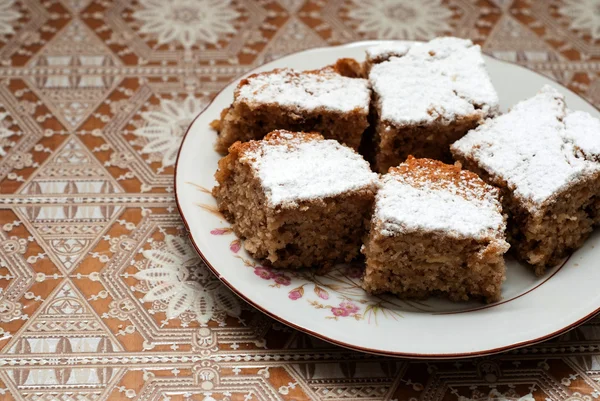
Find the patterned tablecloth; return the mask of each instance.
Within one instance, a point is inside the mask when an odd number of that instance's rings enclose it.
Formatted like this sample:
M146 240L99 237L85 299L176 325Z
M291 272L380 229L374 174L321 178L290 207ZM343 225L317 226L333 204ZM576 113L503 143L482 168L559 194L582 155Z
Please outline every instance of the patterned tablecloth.
M370 38L424 39L445 34L471 38L492 55L538 70L600 105L600 3L596 0L352 0L336 1L314 0L0 0L0 400L157 400L293 400L318 399L473 400L593 400L600 397L600 320L594 320L549 342L497 356L478 359L429 362L376 357L335 347L277 323L231 296L207 270L190 247L174 202L173 173L176 153L186 126L220 89L234 77L258 65L297 50ZM202 296L216 300L204 315L196 307Z

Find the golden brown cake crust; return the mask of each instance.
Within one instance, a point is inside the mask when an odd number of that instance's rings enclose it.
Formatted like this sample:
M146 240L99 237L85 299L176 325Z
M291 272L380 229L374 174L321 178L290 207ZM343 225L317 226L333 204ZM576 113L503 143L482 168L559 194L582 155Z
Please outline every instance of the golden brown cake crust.
M367 75L362 64L351 58L342 58L337 60L335 64L332 67L336 72L343 76L354 78L366 78Z

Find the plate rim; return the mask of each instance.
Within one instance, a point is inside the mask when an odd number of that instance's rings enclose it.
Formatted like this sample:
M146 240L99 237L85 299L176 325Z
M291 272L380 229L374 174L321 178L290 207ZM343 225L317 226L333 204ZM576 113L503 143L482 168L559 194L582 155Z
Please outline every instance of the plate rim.
M327 342L349 350L363 352L375 355L402 358L409 358L426 360L433 359L450 359L480 357L496 354L540 343L558 336L584 323L600 313L600 304L596 309L585 316L559 329L545 335L499 347L470 352L448 353L416 353L392 351L386 351L346 343L323 334L318 333L306 327L300 326L267 310L263 307L250 299L240 290L231 284L210 262L205 256L191 234L190 226L183 212L177 189L177 175L182 149L190 131L196 120L210 108L217 97L231 85L235 83L245 76L252 74L265 65L292 56L308 52L321 51L332 48L346 48L371 44L375 45L385 42L390 42L395 40L366 40L351 42L339 45L315 47L290 53L256 66L251 69L236 76L217 92L203 110L196 115L185 131L178 150L173 174L174 180L174 194L177 209L186 229L186 233L193 247L209 270L230 290L237 296L256 309L273 319L283 324ZM567 89L593 108L600 112L600 108L596 106L578 93L574 91L552 78L512 61L501 59L481 50L484 55L503 63L526 70L551 81L562 88ZM408 41L412 42L423 42L421 41Z

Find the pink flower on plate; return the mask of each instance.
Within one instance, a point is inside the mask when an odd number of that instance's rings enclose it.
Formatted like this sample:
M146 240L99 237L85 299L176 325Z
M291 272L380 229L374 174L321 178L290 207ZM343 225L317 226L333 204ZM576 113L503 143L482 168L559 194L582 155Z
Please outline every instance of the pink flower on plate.
M339 317L347 317L349 314L348 310L344 309L346 308L338 307L332 307L331 310L334 316Z
M234 240L230 243L230 249L233 253L237 253L240 251L241 247L241 241L238 239Z
M349 300L345 300L340 303L339 307L344 309L349 312L347 313L349 314L353 314L357 313L360 309L359 307L350 301Z
M326 300L329 299L329 293L324 289L316 285L315 284L314 290L315 294L322 299Z
M296 300L302 298L302 297L304 293L304 288L301 286L294 289L289 292L288 297L292 300Z
M211 229L210 234L215 235L224 235L228 234L232 232L231 228L216 228L212 230Z
M254 268L254 273L258 276L262 278L262 279L269 280L274 276L272 272L268 269L264 267L260 266Z
M274 281L278 284L286 286L290 285L291 281L290 278L284 275L275 275L275 277Z

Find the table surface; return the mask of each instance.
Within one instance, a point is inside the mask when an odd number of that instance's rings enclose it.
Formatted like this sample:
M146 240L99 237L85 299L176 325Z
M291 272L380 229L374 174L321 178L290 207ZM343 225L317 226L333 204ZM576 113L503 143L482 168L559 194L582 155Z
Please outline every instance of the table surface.
M488 53L537 70L573 89L595 104L600 104L600 5L592 0L427 0L423 1L361 0L164 0L111 1L107 0L0 0L0 367L0 400L79 401L128 400L303 400L307 399L474 400L594 400L600 396L600 320L596 319L549 342L492 357L447 361L413 361L372 356L335 347L282 325L235 299L202 312L193 307L201 296L215 297L224 290L187 244L173 196L173 175L176 152L188 123L228 81L258 65L294 51L366 39L425 39L445 34L471 38Z

